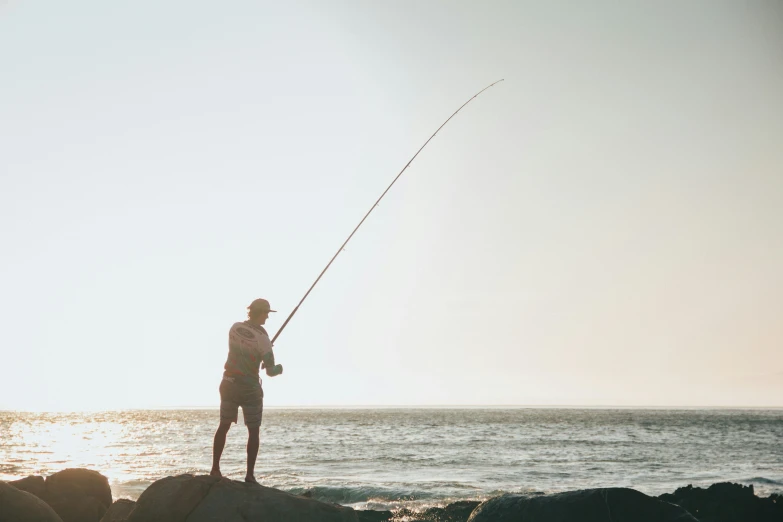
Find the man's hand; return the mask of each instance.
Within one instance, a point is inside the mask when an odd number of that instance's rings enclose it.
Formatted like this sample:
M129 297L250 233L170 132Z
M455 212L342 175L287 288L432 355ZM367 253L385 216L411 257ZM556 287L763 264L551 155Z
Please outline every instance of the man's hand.
M278 364L274 366L266 369L266 372L268 376L273 377L279 375L283 373L283 366L280 364Z

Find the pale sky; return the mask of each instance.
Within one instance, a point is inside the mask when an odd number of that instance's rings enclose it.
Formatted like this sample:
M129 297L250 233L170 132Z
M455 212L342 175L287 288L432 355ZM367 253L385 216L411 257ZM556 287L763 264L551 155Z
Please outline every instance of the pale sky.
M777 1L549 2L477 2L39 1L5 0L0 12L0 409L66 410L194 406L216 407L229 328L253 298L266 297L278 311L266 325L274 333L354 226L429 135L469 97L496 79L506 79L469 104L423 151L337 259L275 344L284 375L264 381L266 406L383 405L783 406L783 3Z

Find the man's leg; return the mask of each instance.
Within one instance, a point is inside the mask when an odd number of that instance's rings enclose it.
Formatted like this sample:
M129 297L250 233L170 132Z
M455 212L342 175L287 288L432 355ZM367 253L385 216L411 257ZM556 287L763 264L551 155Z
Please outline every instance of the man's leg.
M246 482L257 483L257 482L254 476L254 470L260 443L260 426L255 427L248 427L247 459L247 473L245 479Z
M227 434L231 426L232 421L221 420L218 428L215 434L213 444L213 461L212 468L210 475L220 478L222 475L220 469L220 461L225 445Z

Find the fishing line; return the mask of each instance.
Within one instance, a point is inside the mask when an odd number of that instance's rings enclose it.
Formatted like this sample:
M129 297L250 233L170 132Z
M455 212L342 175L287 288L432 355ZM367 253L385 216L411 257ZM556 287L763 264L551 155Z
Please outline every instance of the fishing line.
M406 164L361 220L348 237L338 249L327 265L321 272L277 332L271 342L273 344L285 328L291 319L318 282L350 240L356 232L390 189L424 148L437 134L460 110L486 90L504 80L502 79L492 83L477 93L456 110L429 138Z

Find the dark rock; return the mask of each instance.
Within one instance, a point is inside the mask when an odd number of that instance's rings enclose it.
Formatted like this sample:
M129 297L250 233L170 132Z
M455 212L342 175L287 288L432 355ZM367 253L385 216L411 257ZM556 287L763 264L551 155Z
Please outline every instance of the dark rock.
M24 491L18 489L5 482L0 482L0 522L64 522L49 505L39 498L31 493Z
M18 489L32 494L39 498L44 496L46 489L45 481L43 477L37 476L29 476L23 479L7 482L11 485Z
M356 512L349 508L324 503L263 486L207 476L180 475L159 480L148 487L139 498L135 507L126 522L204 522L213 521L230 522L242 522L254 520L269 522L359 522Z
M744 486L732 483L716 483L706 489L690 486L677 489L673 494L660 494L659 499L681 506L689 511L702 522L783 522L783 499L778 495L773 495L767 498L760 498L755 495L753 486Z
M136 502L128 499L119 499L113 503L100 521L101 522L125 522L136 505Z
M387 512L394 516L388 518L368 519L369 522L374 522L378 520L382 522L387 520L391 521L402 520L413 522L466 522L474 510L481 503L477 501L458 501L447 505L445 508L429 508L420 512L413 511L405 508L392 512ZM377 512L380 513L388 513L386 512Z
M625 488L606 488L581 490L542 496L529 496L508 494L485 501L475 509L468 520L470 522L648 522L699 522L683 508L656 499L634 490Z
M111 490L107 478L95 471L85 469L73 468L55 473L45 479L32 476L10 483L16 488L33 494L50 505L64 522L99 522L112 502Z
M459 501L450 504L443 508L431 508L425 511L423 520L435 522L466 522L480 502L476 501Z
M99 522L112 503L112 493L107 478L96 471L75 468L63 470L47 477L45 481L46 489L43 499L52 507L65 522Z
M207 496L188 518L188 522L206 522L216 520L243 522L247 520L317 522L359 522L353 509L293 495L273 488L224 479L213 486Z
M403 520L410 522L466 522L473 511L481 503L477 501L458 501L447 505L445 508L429 508L420 512L404 508L393 511L372 511L356 512L359 513L360 522L381 522Z
M392 511L363 510L356 511L359 522L387 522L391 521L394 514Z
M212 486L221 479L208 476L180 475L161 479L153 483L140 495L135 508L128 518L128 522L138 521L143 522L184 522L187 517L206 496Z

